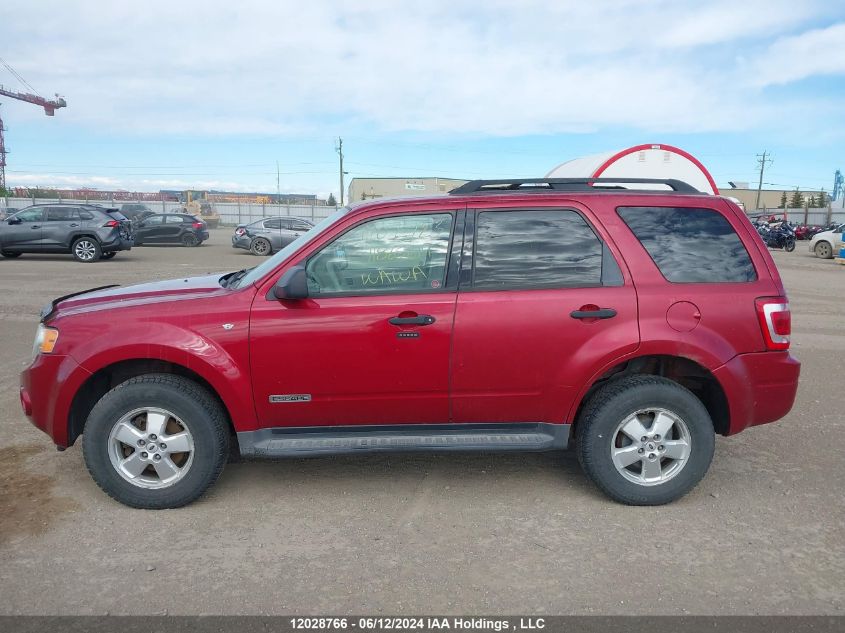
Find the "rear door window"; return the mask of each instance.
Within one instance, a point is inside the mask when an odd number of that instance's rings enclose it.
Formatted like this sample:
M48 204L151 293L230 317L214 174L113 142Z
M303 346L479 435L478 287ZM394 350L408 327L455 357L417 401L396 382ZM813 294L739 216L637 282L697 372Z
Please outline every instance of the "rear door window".
M46 221L50 222L69 221L78 220L78 209L74 207L62 206L47 207Z
M741 240L727 219L715 210L702 208L664 207L619 207L618 213L644 247L664 277L672 283L704 283L747 282L757 280L757 275L749 255Z
M267 220L262 224L265 229L275 230L279 230L281 227L281 220L277 218Z
M621 279L613 256L605 258L603 244L580 214L572 210L555 209L550 210L486 211L478 213L473 261L473 289L502 290L520 288L555 288L597 286L602 285L603 259L607 261L607 268L614 267L613 279Z

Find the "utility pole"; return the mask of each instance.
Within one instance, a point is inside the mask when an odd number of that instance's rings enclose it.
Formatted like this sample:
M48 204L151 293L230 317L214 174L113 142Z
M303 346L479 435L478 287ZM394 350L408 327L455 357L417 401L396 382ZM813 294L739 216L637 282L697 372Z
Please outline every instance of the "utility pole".
M339 156L339 171L340 193L340 206L344 206L344 176L343 163L342 138L338 137L336 148L335 148Z
M277 204L281 206L280 184L280 178L279 163L280 162L276 161L277 173Z
M758 187L755 205L755 210L760 209L760 201L763 178L764 170L767 162L771 164L773 159L767 157L767 151L764 151L762 155L757 154L757 160L760 166L759 178Z

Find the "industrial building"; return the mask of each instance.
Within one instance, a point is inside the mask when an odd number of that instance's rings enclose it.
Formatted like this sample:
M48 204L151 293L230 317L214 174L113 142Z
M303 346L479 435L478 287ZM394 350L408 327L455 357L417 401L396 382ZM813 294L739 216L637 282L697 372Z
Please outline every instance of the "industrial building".
M781 208L783 195L785 192L787 199L787 207L792 207L792 197L796 191L780 189L781 190L763 189L760 192L759 208L757 204L757 189L749 187L747 183L737 183L732 186L720 189L721 195L736 199L743 204L745 209L750 212L757 208L764 209L770 209ZM801 193L806 204L812 198L818 199L820 191L802 191Z
M387 197L446 195L451 190L467 182L465 179L460 179L433 177L389 178L354 178L350 181L347 194L347 199L349 203L376 198Z

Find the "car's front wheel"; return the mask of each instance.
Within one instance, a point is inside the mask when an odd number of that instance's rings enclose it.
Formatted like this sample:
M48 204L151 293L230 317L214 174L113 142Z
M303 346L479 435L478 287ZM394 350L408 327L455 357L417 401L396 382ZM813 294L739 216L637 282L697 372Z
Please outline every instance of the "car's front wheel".
M90 263L99 260L101 256L101 249L99 244L95 239L88 237L80 237L72 244L71 251L76 260L85 263Z
M215 398L199 385L185 378L168 374L151 374L130 379L108 392L92 409L83 431L83 448L86 465L97 484L108 494L118 501L131 507L151 509L174 508L186 505L201 496L221 473L228 454L228 428L224 412Z
M814 248L814 252L817 257L824 259L828 259L832 258L833 254L833 250L831 245L827 242L822 240L817 243Z
M676 500L693 489L705 474L712 460L715 446L714 428L707 410L696 396L679 384L659 376L637 375L611 381L593 395L576 423L576 442L579 459L586 473L594 483L614 500L631 505L660 505Z

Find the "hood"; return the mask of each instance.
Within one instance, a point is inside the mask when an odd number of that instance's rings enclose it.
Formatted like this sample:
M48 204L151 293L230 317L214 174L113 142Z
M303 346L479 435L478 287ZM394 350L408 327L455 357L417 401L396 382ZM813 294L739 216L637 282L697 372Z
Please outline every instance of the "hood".
M199 298L226 294L228 291L220 285L219 280L224 273L218 274L146 283L124 287L116 286L99 287L58 298L46 306L42 312L42 321L47 321L57 316L64 316L97 310L136 306L178 300Z

